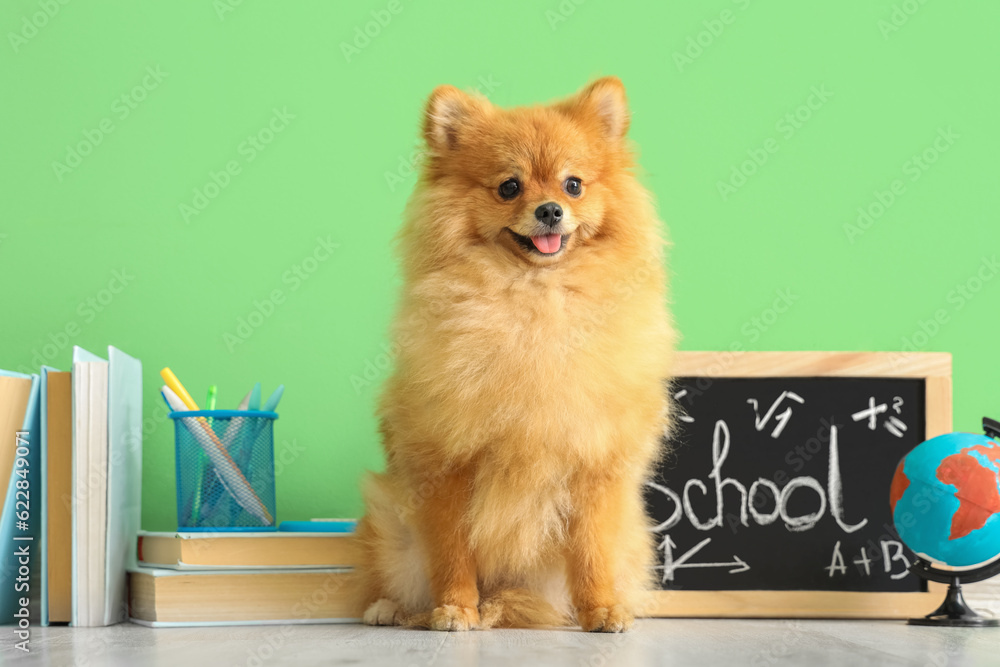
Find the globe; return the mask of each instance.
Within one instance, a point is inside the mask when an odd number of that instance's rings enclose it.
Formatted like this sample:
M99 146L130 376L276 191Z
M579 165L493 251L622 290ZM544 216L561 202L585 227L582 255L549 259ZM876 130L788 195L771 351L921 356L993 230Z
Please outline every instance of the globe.
M966 433L951 433L927 440L908 453L898 464L890 487L890 500L894 524L901 539L912 551L927 559L955 567L971 566L991 560L1000 554L1000 444L985 435Z

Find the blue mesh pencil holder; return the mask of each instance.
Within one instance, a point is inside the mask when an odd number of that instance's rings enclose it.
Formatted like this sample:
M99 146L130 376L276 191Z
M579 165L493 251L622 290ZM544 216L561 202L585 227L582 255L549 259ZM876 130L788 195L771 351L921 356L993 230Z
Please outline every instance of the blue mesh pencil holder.
M278 413L260 411L202 410L198 411L170 412L169 416L175 423L175 440L178 531L247 531L276 530L275 473L273 447L273 425Z

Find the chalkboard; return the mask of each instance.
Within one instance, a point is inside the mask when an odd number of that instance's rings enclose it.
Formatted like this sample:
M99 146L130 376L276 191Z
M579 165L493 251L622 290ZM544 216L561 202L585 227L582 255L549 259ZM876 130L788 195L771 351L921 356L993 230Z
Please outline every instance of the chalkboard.
M796 595L807 591L814 595L803 616L904 616L927 607L928 584L907 570L916 557L900 541L892 524L888 498L890 481L900 458L926 438L950 430L950 356L938 354L846 353L682 353L679 364L683 372L671 385L677 423L655 477L647 483L647 508L656 525L658 583L676 602L671 615L685 615L684 595L744 592L739 611L731 614L723 603L713 615L795 615ZM833 608L824 615L821 602L826 593ZM713 607L700 595L700 612Z

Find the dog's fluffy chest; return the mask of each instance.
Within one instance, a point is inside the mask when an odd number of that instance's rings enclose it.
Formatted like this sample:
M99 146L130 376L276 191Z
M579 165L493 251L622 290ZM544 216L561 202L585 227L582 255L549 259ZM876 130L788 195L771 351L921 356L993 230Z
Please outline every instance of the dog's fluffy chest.
M656 372L643 354L656 322L643 312L656 314L655 298L648 307L623 316L622 304L636 301L615 296L612 284L580 287L555 276L471 285L453 281L429 283L414 293L400 331L400 370L408 385L419 390L420 402L398 414L413 435L447 443L450 450L471 454L485 447L527 451L556 448L565 453L580 452L612 437L624 415L634 412L637 383L647 383L656 394L658 380L650 384L647 376Z

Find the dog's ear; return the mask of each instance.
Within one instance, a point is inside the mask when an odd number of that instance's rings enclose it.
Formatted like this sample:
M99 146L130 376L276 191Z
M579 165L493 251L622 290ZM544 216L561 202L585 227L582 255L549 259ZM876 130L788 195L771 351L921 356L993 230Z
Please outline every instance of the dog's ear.
M468 126L470 122L488 111L489 103L483 98L468 94L450 85L441 85L434 90L426 103L423 126L423 132L429 148L437 153L456 149L460 144L463 128Z
M565 103L565 108L577 116L596 120L606 138L613 140L621 140L629 128L630 116L623 83L616 77L610 76L598 79L584 88L575 96Z

